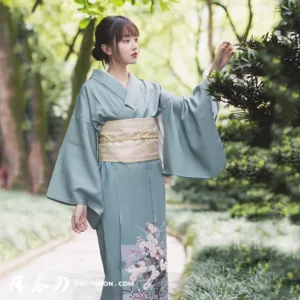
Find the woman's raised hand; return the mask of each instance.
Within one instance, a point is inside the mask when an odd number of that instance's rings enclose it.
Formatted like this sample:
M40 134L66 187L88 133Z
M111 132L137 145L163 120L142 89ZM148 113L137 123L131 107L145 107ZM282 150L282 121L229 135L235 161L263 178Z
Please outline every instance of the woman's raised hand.
M76 232L80 234L80 233L85 231L88 227L87 218L87 205L81 204L77 204L79 205L76 205L71 219L72 229Z
M225 41L221 43L221 44L218 48L216 53L215 58L212 64L211 70L221 71L226 64L227 64L230 59L235 53L232 43L228 42L230 41Z

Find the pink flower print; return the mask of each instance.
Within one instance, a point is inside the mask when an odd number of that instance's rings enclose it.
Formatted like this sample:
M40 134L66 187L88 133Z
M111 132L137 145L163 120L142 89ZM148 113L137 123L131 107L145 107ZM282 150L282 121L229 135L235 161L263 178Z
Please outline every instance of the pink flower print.
M154 238L152 234L148 234L147 236L147 240L150 241L152 241L153 237Z
M145 261L140 261L137 263L139 266L138 270L139 268L139 273L142 274L146 272L147 272L147 267Z
M156 252L156 248L154 244L149 244L149 247L148 247L151 252Z
M164 252L163 249L162 249L159 247L157 247L157 250L161 256L162 256Z
M156 259L156 249L155 249L150 252L150 256L154 258L155 257Z
M150 277L147 281L147 284L148 282L151 286L152 285L152 281L153 281Z
M145 249L143 248L147 247L147 243L144 241L142 241L139 245L140 250L141 249Z
M136 266L130 265L132 266L129 266L126 270L131 273L133 274L131 275L138 276L140 272L140 269L135 267Z
M137 268L135 268L132 273L133 274L137 276L139 273L139 269Z
M145 261L141 261L137 263L140 264L138 265L142 267L146 266L146 262Z
M155 265L151 265L149 268L150 271L152 272L156 270Z
M134 283L137 279L137 276L133 274L130 276L130 281Z
M146 223L144 239L142 236L138 236L135 246L138 249L132 252L136 259L135 259L134 263L127 261L127 265L126 269L129 273L130 280L135 286L138 282L139 288L132 288L132 300L159 300L157 299L167 300L167 283L168 285L166 269L167 264L166 259L163 255L166 255L165 244L166 246L165 236L161 234L161 229L158 227L156 222L152 223ZM151 295L147 293L151 290ZM126 292L130 292L128 289ZM155 295L152 295L153 291Z
M157 227L152 224L149 224L148 227L149 230L153 233L157 232Z
M150 251L154 250L152 249L156 247L155 246L151 241L148 241L147 243L146 241L146 246Z
M149 242L150 243L156 245L158 244L158 240L154 237L152 236L154 235L148 235L147 238Z
M160 267L162 271L166 269L167 267L167 261L164 262L162 258L160 261Z
M154 270L151 275L150 278L153 280L157 278L159 276L160 272L158 270Z
M151 284L148 280L143 286L144 291L145 290L148 290L150 288Z

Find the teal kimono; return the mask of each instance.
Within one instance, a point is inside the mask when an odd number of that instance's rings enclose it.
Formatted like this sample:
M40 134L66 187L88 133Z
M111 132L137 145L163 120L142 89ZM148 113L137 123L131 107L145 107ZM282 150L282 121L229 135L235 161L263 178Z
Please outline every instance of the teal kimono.
M72 117L58 156L46 196L50 199L67 205L87 204L88 213L87 217L92 228L96 230L105 274L105 285L102 292L101 300L153 299L168 300L168 287L165 196L164 175L175 175L190 178L206 179L217 176L225 169L226 159L215 123L219 108L218 104L206 93L207 79L194 88L193 95L180 97L162 89L160 84L137 78L131 73L127 88L105 71L94 69L92 75L82 86L78 95ZM112 162L99 160L98 153L99 147L98 136L104 123L110 120L159 117L160 159L130 163Z

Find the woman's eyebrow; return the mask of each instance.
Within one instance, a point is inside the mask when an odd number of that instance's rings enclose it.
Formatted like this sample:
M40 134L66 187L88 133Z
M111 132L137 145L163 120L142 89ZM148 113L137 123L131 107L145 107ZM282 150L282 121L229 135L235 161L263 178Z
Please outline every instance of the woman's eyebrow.
M123 35L122 38L130 37L134 37L138 38L139 36L138 35L134 35L126 34L127 35Z

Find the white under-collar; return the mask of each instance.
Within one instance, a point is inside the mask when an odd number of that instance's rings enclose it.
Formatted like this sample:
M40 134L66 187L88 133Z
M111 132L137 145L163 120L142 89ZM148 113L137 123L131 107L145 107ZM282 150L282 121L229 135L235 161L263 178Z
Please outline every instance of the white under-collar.
M116 77L113 76L105 70L104 71L104 72L114 78Z

